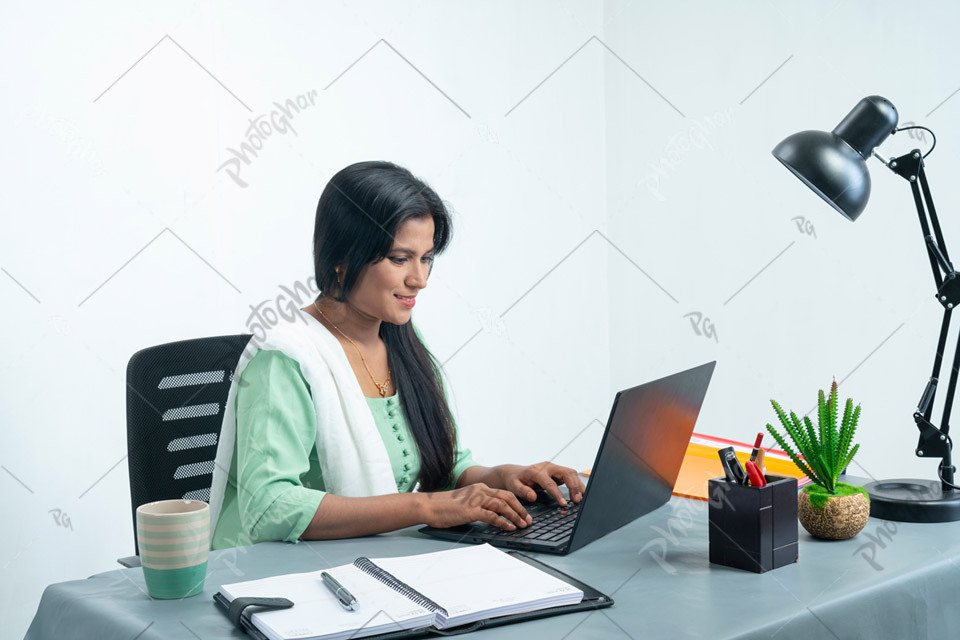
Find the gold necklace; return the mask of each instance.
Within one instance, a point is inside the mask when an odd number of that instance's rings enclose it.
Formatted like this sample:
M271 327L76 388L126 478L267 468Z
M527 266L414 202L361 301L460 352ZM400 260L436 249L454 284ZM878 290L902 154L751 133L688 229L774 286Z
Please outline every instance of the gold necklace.
M327 320L337 331L353 344L361 358L363 364L374 385L376 386L381 397L385 397L387 388L390 383L390 375L388 369L388 375L386 381L381 385L373 375L358 345L348 336L331 320L323 313L315 300L314 305L323 318Z

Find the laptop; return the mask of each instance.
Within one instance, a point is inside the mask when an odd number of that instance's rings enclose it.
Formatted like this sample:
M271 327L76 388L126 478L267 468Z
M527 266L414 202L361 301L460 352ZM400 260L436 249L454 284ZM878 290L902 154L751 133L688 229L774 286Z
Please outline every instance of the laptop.
M569 505L562 507L542 490L534 502L520 501L532 516L533 525L510 532L482 522L447 528L422 527L419 532L441 539L467 543L488 543L494 546L561 555L568 554L658 508L669 500L716 364L712 362L622 391L616 394L585 492L579 504L570 503L567 487L561 487Z

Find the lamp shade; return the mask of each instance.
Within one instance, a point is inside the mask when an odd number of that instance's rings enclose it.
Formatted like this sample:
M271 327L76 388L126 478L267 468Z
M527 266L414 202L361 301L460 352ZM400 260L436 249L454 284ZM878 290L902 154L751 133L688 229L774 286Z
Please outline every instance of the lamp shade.
M847 116L830 132L808 130L788 136L773 149L772 154L806 185L848 219L856 220L865 208L870 195L871 183L866 161L876 147L895 131L898 121L897 109L887 100L878 96L871 96L861 100Z

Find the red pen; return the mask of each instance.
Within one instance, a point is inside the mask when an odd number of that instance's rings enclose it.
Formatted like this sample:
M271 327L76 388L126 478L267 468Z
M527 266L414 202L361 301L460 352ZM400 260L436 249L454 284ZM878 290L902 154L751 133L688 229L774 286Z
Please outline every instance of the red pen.
M763 434L761 431L757 436L751 455L749 459L751 461L756 462L760 450L760 446L763 438Z

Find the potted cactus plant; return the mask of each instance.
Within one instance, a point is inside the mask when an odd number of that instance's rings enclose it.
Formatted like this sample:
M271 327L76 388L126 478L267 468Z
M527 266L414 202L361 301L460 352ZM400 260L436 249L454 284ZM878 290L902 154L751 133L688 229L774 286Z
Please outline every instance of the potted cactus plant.
M798 518L805 529L812 535L819 538L838 540L848 539L861 531L867 523L870 509L869 496L863 488L839 482L839 477L853 459L859 448L859 444L853 445L853 438L860 415L860 404L854 408L852 399L847 398L842 418L838 424L837 382L833 380L828 398L821 389L818 394L818 427L815 429L810 419L805 415L802 422L792 410L788 416L774 399L770 401L789 438L790 442L771 424L767 424L767 429L790 458L812 482L801 491L798 497Z

